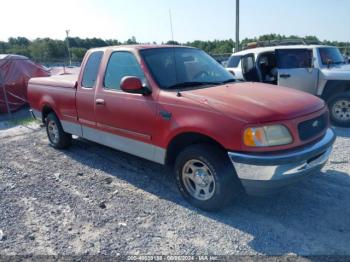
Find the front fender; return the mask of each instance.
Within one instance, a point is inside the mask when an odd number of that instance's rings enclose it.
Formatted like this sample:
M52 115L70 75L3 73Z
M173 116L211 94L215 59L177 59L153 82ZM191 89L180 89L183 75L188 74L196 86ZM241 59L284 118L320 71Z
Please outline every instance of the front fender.
M344 92L350 91L350 80L324 80L323 86L321 87L320 88L319 92L319 96L326 101L334 95L337 94Z
M206 116L202 116L199 114L185 114L181 116L177 117L169 125L167 129L164 129L164 136L162 140L164 141L163 147L167 148L173 139L182 134L188 133L192 133L202 135L207 137L215 141L219 144L224 148L228 150L241 150L241 130L242 124L238 123L222 115L216 114L211 115L208 111Z

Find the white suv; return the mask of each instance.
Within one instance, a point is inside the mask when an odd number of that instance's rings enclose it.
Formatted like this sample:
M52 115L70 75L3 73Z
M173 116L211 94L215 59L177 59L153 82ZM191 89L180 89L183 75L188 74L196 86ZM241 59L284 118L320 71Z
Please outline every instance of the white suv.
M227 69L233 74L237 80L248 81L261 82L283 86L298 89L318 96L324 99L328 104L330 111L330 118L335 125L350 127L350 65L347 64L338 48L330 46L316 45L291 45L287 46L279 46L261 47L250 49L235 53L230 58L227 64Z

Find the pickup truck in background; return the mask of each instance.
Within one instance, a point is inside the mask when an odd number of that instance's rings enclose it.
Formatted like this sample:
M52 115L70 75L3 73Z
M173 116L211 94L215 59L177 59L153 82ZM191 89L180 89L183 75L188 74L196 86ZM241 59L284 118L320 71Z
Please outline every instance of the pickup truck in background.
M259 47L250 49L235 53L231 56L226 66L228 71L235 75L236 80L259 82L294 88L317 96L325 100L329 107L332 123L339 126L350 127L350 66L344 58L338 48L332 46L316 45L280 45Z
M243 190L248 194L259 195L278 191L314 173L318 173L328 160L336 136L329 126L328 108L321 99L302 92L286 88L276 88L272 85L257 83L236 83L231 74L205 52L199 49L175 46L148 46L137 45L131 46L107 47L88 51L83 61L79 75L68 75L30 79L28 95L33 115L45 124L49 141L53 147L60 149L70 147L72 134L160 164L174 166L176 180L181 193L193 205L206 210L217 210L223 207Z

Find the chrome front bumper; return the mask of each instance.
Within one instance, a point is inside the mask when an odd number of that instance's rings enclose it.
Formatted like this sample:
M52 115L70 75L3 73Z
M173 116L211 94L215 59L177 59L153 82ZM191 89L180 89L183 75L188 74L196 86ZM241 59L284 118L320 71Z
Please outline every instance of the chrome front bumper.
M230 152L228 154L237 174L240 179L247 194L254 195L263 195L276 192L281 190L285 187L290 185L309 175L319 172L327 162L332 151L332 147L336 137L334 132L332 129L328 129L325 135L321 140L314 144L301 149L276 154L274 153L247 154Z

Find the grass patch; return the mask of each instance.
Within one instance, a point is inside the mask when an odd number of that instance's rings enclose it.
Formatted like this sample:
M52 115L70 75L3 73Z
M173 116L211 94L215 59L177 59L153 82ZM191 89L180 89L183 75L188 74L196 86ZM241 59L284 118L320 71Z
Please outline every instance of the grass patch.
M30 124L31 123L32 123L36 120L31 117L27 117L25 118L15 119L9 120L9 123L15 125L21 125L25 126Z

